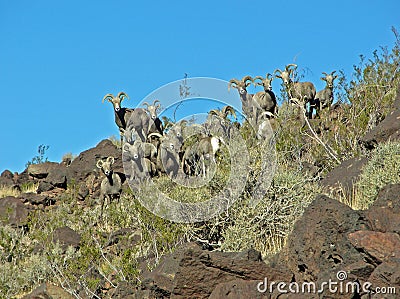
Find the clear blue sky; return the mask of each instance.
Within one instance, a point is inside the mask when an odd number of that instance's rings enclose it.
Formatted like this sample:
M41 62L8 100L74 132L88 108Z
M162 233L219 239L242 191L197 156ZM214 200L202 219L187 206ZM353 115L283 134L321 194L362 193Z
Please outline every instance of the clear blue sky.
M185 72L191 77L212 77L226 80L247 75L261 75L294 62L301 68L309 70L305 79L314 82L318 90L323 88L323 82L319 79L322 71L343 70L350 77L353 64L358 64L360 53L371 58L372 51L382 46L393 47L394 41L391 25L400 30L400 0L376 1L343 0L329 1L162 1L102 0L98 1L0 0L0 170L23 171L26 162L36 155L39 144L50 145L47 155L51 161L59 161L66 152L77 154L95 145L103 139L118 133L110 103L101 104L101 100L106 93L126 92L131 98L124 106L134 106L155 89L172 81L182 79ZM274 91L279 93L279 82L274 82Z

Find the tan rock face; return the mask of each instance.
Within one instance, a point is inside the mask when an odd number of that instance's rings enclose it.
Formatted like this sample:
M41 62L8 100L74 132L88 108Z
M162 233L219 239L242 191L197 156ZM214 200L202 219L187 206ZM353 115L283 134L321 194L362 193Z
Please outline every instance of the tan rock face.
M347 234L350 241L356 248L361 249L380 262L386 261L392 258L400 258L400 236L395 233L386 233L371 231L362 230L353 233Z

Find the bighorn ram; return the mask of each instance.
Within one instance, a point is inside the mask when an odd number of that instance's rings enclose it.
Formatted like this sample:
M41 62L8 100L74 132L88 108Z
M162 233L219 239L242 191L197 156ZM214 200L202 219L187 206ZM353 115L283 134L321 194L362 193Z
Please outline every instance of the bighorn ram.
M151 105L146 102L142 103L146 106L146 111L148 112L150 116L149 127L146 133L147 135L153 133L157 132L158 133L163 134L163 125L161 121L158 117L157 111L162 107L159 103L161 101L157 100L153 100L155 101Z
M334 80L339 76L333 74L337 71L334 71L329 74L328 74L324 72L322 74L326 75L320 79L324 81L325 81L326 85L324 89L317 92L315 98L317 113L318 115L319 110L322 109L326 108L331 106L333 102L333 96L334 98L333 91L334 86L333 84Z
M182 171L188 175L197 175L201 173L204 178L208 178L211 164L211 162L215 163L215 156L216 152L220 149L220 143L222 140L218 137L204 137L199 140L199 142L186 149L182 162ZM201 169L197 168L201 165Z
M121 103L125 98L129 99L128 95L123 92L119 92L116 97L110 93L105 95L102 101L104 103L105 100L107 100L113 104L115 116L115 122L118 127L120 132L121 142L122 143L125 131L129 126L132 131L134 129L144 142L144 137L143 128L147 128L149 124L149 118L145 110L140 108L136 109L122 108Z
M246 89L253 81L252 77L250 76L245 76L241 79L243 80L232 79L229 81L228 90L232 87L237 89L239 93L241 99L242 105L242 109L244 114L251 119L255 120L256 112L255 102L254 102L253 98L254 94L248 94Z
M209 116L206 123L207 129L212 135L218 135L229 140L231 131L231 125L228 116L232 115L236 120L237 118L234 108L228 105L220 109L213 109L208 112Z
M96 164L97 168L101 169L101 170L105 176L101 183L100 190L101 214L102 216L103 209L107 197L110 203L113 198L119 198L122 190L122 184L121 179L119 175L113 172L112 167L111 167L115 160L114 157L110 156L104 161L101 159L98 160Z
M290 100L295 99L300 102L304 106L305 110L307 103L313 103L316 94L316 90L314 85L310 82L293 82L291 78L292 74L296 70L297 66L296 64L287 64L284 71L277 69L273 72L277 77L282 79ZM311 118L310 112L307 117ZM277 76L276 73L280 73Z
M126 128L126 124L130 116L133 111L133 109L126 108L122 108L121 106L121 102L125 99L129 99L128 95L127 94L123 92L119 92L117 96L115 97L114 95L110 93L105 95L102 100L102 104L106 100L107 100L112 103L112 104L114 108L115 118L115 122L118 127L120 132L121 142L122 142L124 131Z
M265 78L258 76L254 78L254 84L259 86L263 86L264 90L255 94L252 99L258 104L262 111L260 112L269 112L275 115L276 115L277 103L275 95L272 91L272 80L275 78L269 73L267 73ZM255 82L256 80L260 80L260 82Z

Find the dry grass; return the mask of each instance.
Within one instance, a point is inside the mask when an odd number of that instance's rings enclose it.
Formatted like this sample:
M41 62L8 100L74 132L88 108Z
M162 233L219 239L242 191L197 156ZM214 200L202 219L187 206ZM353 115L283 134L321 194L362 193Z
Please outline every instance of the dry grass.
M9 196L17 197L23 193L36 193L38 187L38 183L31 183L33 184L28 184L21 186L21 191L11 186L0 186L0 198L3 198Z

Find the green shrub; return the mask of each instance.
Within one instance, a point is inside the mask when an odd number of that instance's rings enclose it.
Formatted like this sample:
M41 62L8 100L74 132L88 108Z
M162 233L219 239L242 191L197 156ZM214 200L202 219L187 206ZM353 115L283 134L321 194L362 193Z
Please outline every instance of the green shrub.
M400 183L400 142L388 142L390 143L381 144L375 149L367 164L363 168L360 176L360 180L356 183L354 196L356 197L354 200L356 207L363 209L368 207L375 200L378 193L381 188L388 184Z

